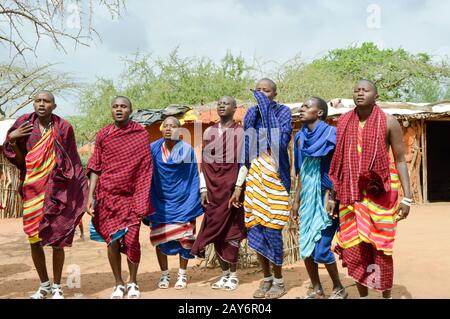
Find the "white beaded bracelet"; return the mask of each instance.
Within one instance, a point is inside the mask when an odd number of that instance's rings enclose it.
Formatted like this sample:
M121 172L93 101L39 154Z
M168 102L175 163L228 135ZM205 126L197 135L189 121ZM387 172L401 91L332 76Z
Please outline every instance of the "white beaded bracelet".
M411 207L411 205L413 201L412 199L408 198L403 198L401 202L403 204L409 207Z

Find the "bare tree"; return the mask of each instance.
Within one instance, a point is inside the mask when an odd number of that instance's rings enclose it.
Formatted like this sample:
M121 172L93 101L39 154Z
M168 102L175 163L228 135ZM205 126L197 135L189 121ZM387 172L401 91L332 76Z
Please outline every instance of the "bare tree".
M50 64L45 65L32 68L23 66L13 66L4 64L0 66L0 120L14 116L18 111L32 102L36 93L43 89L58 93L63 91L67 93L74 92L79 88L79 84L68 74L55 71Z
M73 41L75 45L84 45L88 46L91 40L98 35L93 26L92 20L95 10L102 8L106 8L113 18L118 17L125 8L125 0L6 0L0 1L0 44L10 49L12 59L18 55L23 55L27 51L34 52L40 43L41 38L47 37L52 40L56 48L65 51L65 48L62 42L65 38Z

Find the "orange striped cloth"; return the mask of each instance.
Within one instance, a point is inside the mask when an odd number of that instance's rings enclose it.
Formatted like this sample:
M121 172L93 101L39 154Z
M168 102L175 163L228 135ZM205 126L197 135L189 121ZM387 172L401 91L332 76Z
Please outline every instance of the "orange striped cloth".
M53 130L49 129L28 153L25 158L26 170L26 174L23 186L23 218L24 232L28 235L28 239L31 244L37 243L41 240L39 237L39 224L43 217L43 209L46 186L51 172L56 164L56 156L54 146L54 139Z
M250 228L258 224L273 229L282 229L289 219L290 212L289 195L282 183L280 178L274 166L272 157L265 152L251 162L251 166L246 181L244 206L246 227Z
M377 199L369 198L364 190L363 195L363 200L349 205L340 205L340 210L339 214L340 220L340 228L336 235L336 241L338 245L344 249L355 246L362 242L370 243L378 250L387 255L392 255L394 242L397 226L395 219L398 206L398 191L400 187L400 183L397 170L394 163L390 163L390 168L391 190ZM358 129L358 154L361 154L363 148L361 135L362 136L363 125L361 123Z

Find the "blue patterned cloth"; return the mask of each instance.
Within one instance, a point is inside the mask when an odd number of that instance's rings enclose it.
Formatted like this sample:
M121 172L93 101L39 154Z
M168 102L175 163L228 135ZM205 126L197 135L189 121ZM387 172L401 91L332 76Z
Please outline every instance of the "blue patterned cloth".
M271 229L258 224L248 229L247 238L249 247L253 249L258 253L268 259L269 261L278 266L282 266L283 262L283 247L282 230Z
M171 241L164 243L157 246L164 255L173 256L179 254L182 258L187 260L189 259L193 259L196 257L191 253L191 249L187 249L183 247L179 241Z
M262 93L254 90L253 92L258 104L248 109L244 119L245 140L242 164L243 162L248 168L252 160L270 148L275 166L279 172L282 183L288 192L290 191L290 166L288 152L288 147L292 134L292 114L290 109L286 106L270 100ZM256 130L256 135L250 134L252 128ZM278 134L277 131L271 129L278 129Z
M327 213L324 206L324 201L323 192L321 188L321 180L320 167L321 157L306 157L303 161L300 174L302 186L300 196L301 200L300 213L300 257L304 259L311 256L317 242L321 239L322 231L332 225L332 220Z
M328 173L330 166L333 152L335 148L336 140L336 128L327 124L321 120L311 132L305 124L296 134L294 140L294 165L297 176L302 166L303 159L307 156L314 157L322 157L321 166L322 189L332 189L332 183L329 177Z
M151 150L153 161L153 173L151 191L152 202L155 210L154 214L150 215L148 219L153 223L161 224L184 223L193 220L203 214L203 210L200 199L198 166L194 150L190 145L183 141L177 142L173 148L167 162L163 162L161 149L164 139L160 139L151 144Z
M339 226L339 219L335 218L337 219L332 220L332 224L326 228L321 232L321 237L316 243L313 251L311 255L315 263L328 264L332 264L336 262L335 257L331 250L332 241L337 230Z
M90 239L98 242L102 242L105 243L105 241L96 230L92 222L92 220L89 225L89 227ZM112 243L117 240L124 236L128 231L128 228L126 228L116 232L112 237L111 243Z

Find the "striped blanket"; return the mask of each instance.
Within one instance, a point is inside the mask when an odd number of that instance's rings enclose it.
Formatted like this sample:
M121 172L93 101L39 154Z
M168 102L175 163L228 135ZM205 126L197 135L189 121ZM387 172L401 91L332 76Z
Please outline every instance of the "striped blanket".
M305 157L301 167L301 183L302 187L300 196L301 200L300 215L300 255L302 259L310 257L314 250L316 243L322 238L322 231L331 225L332 221L325 210L321 184L321 157Z
M355 246L363 242L372 244L377 251L383 251L385 255L392 255L394 242L397 226L395 219L398 206L398 191L401 185L395 164L391 163L389 167L390 175L390 190L379 198L375 199L367 195L366 191L363 191L363 199L352 204L348 205L340 205L340 229L336 236L336 241L339 246L344 249ZM363 150L363 143L362 139L363 125L359 124L358 131L357 150L361 157Z
M150 240L153 246L157 246L165 255L173 255L180 254L183 258L188 259L195 258L191 253L192 245L194 245L195 239L195 220L186 223L166 224L159 224L151 223Z
M272 158L267 153L263 153L252 161L246 182L244 206L246 227L250 228L256 225L261 225L269 228L281 230L286 224L289 219L290 212L289 195L282 183L275 169Z
M43 217L43 209L45 193L50 174L54 167L56 162L56 158L54 145L54 141L53 129L49 129L27 154L25 159L26 167L26 174L23 186L23 220L24 232L28 235L28 239L31 244L37 243L41 240L39 237L39 225Z
M391 190L388 194L392 198L390 207L383 207L373 201L363 192L363 200L350 205L341 205L339 214L340 218L340 230L337 234L336 239L338 245L344 249L352 247L362 242L371 243L377 250L381 250L387 255L392 255L397 225L395 219L398 206L397 198L400 185L398 174L394 164L390 165Z

